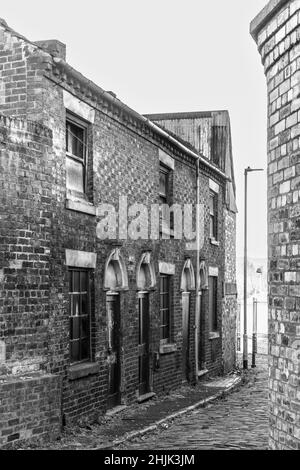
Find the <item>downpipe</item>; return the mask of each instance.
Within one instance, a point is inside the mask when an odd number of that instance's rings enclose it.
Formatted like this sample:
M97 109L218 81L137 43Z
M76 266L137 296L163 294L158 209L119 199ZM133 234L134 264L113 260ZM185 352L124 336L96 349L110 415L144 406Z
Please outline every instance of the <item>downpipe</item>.
M199 158L196 161L196 287L195 292L196 296L195 309L195 323L194 327L195 337L195 382L198 383L199 361L199 342L198 340L199 336L200 314L200 297L199 293L200 283L200 179Z

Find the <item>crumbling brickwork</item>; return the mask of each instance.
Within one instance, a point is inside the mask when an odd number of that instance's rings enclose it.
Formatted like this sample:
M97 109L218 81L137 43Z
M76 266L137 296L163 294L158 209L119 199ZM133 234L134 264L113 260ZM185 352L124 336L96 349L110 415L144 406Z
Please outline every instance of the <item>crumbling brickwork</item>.
M258 46L267 79L268 93L268 238L269 260L269 345L270 360L269 371L270 403L270 449L300 449L300 403L299 399L300 331L299 300L300 295L299 256L299 245L300 241L299 222L300 128L300 42L299 38L300 18L300 0L283 1L273 0L268 3L265 8L251 23L251 32Z
M1 200L0 217L1 221L0 236L0 341L1 348L0 361L0 446L39 435L47 435L52 436L59 433L61 428L61 389L60 378L50 373L48 361L49 328L50 256L51 220L52 215L49 211L49 198L51 191L51 169L49 157L52 146L52 131L37 123L1 116L0 123L1 148L0 153L0 175Z

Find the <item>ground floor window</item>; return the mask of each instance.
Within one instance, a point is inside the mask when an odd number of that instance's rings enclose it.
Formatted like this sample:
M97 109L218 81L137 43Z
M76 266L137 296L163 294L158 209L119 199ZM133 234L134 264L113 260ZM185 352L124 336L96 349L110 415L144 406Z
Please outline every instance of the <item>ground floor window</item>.
M90 304L89 281L89 271L82 269L69 269L69 306L70 328L70 355L71 363L86 361L90 359Z
M218 278L215 276L209 276L208 280L209 288L209 327L211 332L217 331L218 326L217 317L217 284Z
M170 341L170 336L171 332L170 321L171 310L170 306L171 296L171 289L170 276L161 274L160 277L160 340L165 343Z

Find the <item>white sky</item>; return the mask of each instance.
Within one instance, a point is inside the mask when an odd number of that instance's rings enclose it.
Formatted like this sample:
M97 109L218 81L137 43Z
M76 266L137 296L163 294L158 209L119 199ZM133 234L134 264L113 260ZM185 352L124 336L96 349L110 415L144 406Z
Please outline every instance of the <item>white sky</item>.
M42 2L38 0L15 0L11 2L1 0L0 14L12 28L32 40L58 39L67 44L67 59L70 64L104 89L114 91L121 100L140 113L149 113L229 109L231 121L238 206L237 256L243 256L243 229L244 167L265 168L267 164L266 149L266 87L264 73L256 46L249 33L249 23L266 4L266 0L84 0ZM265 173L251 173L248 178L249 211L248 216L248 252L250 257L266 257L267 201L266 197L267 177Z

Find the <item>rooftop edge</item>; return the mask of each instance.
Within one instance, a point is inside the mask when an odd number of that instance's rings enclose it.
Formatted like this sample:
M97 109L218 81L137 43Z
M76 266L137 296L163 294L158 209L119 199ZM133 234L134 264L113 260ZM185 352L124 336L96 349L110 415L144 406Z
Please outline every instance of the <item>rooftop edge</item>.
M205 118L209 118L216 114L228 114L228 110L214 110L210 111L199 111L181 112L161 113L145 114L143 115L151 120L163 120L182 119Z
M283 6L291 0L270 0L267 4L256 16L250 23L250 33L254 40L257 41L257 37L259 32L270 20L278 11Z

